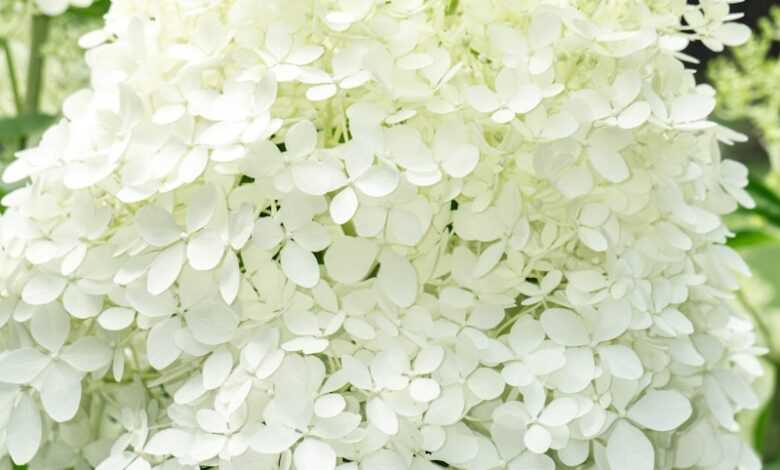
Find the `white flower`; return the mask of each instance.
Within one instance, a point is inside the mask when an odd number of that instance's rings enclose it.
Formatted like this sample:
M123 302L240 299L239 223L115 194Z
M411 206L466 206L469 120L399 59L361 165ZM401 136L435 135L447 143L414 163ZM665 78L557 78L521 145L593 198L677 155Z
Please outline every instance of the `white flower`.
M294 467L299 470L428 469L440 462L461 469L553 470L558 465L608 470L678 468L758 469L760 465L740 437L737 413L760 404L750 384L762 373L752 327L727 304L747 266L724 243L729 235L720 218L740 205L750 206L745 168L722 158L716 146L735 137L708 120L716 95L679 62L681 43L698 37L715 49L744 39L724 0L656 6L612 1L608 17L592 2L301 0L189 0L176 4L115 0L103 28L84 39L93 87L66 100L63 120L46 132L39 146L19 153L3 179L31 182L2 199L7 208L0 220L0 398L9 412L0 424L12 462L46 465L65 459L51 449L82 448L77 465L107 470Z
M41 11L43 13L50 16L54 16L62 14L67 10L69 6L79 7L82 8L90 6L94 0L35 0L35 4Z

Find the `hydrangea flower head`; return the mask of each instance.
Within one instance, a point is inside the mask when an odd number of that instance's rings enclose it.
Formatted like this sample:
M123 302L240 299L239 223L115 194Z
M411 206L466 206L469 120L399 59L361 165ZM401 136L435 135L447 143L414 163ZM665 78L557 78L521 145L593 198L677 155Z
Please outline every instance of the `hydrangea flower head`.
M352 470L759 469L761 464L739 434L736 413L759 405L751 384L761 372L753 327L728 302L747 266L725 243L730 234L720 216L752 203L745 191L746 169L720 157L719 146L741 137L707 119L715 104L712 88L697 84L683 51L690 40L701 40L714 50L746 40L748 30L734 22L726 0L629 2L470 0L114 0L103 28L83 37L92 85L66 99L62 120L46 132L38 147L22 151L4 173L5 182L29 182L2 200L7 209L0 220L1 427L8 459L40 469L157 470L240 469Z

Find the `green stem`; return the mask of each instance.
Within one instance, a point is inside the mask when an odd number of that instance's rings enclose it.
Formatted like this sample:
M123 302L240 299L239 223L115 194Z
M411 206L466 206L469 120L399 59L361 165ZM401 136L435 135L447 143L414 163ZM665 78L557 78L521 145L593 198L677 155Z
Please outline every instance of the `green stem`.
M450 0L447 5L446 9L445 10L445 14L446 16L450 16L456 13L457 10L459 5L459 0Z
M22 114L22 103L17 80L15 65L7 39L3 38L0 38L0 46L3 50L7 67L8 74L14 103L17 114Z
M46 41L48 36L50 21L50 17L43 15L33 15L31 23L31 30L30 55L27 72L27 81L24 111L27 114L36 114L38 111L43 80L43 76L45 59L42 53L42 48Z
M774 343L771 330L763 318L761 313L757 311L753 305L749 301L742 291L738 291L737 296L739 301L743 306L747 312L751 315L760 334L764 338L765 345L768 350L768 355L767 359L774 365L777 365L779 360L777 352Z

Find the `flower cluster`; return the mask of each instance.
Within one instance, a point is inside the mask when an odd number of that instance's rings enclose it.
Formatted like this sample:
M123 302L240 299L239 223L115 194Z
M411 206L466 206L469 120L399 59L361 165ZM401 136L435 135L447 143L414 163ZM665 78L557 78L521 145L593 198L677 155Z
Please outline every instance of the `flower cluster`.
M735 414L758 405L750 384L761 372L753 327L728 304L745 265L729 247L721 216L750 203L744 166L720 158L719 145L741 137L707 119L715 104L711 87L697 85L683 49L694 39L714 49L743 42L748 34L724 0L658 0L611 2L581 0L116 0L102 29L83 37L92 85L66 99L63 119L46 132L38 147L20 152L4 174L5 182L31 181L3 199L7 210L0 220L1 428L9 458L32 469L167 470L225 469L368 470L756 469L761 465L739 435Z

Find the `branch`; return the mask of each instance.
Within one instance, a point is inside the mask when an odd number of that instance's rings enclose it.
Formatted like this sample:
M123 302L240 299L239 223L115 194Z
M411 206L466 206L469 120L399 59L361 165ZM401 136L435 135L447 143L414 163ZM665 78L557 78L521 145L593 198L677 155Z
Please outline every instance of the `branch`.
M3 50L7 67L8 74L14 103L17 114L22 114L22 102L17 79L15 65L7 39L3 38L0 38L0 46Z

